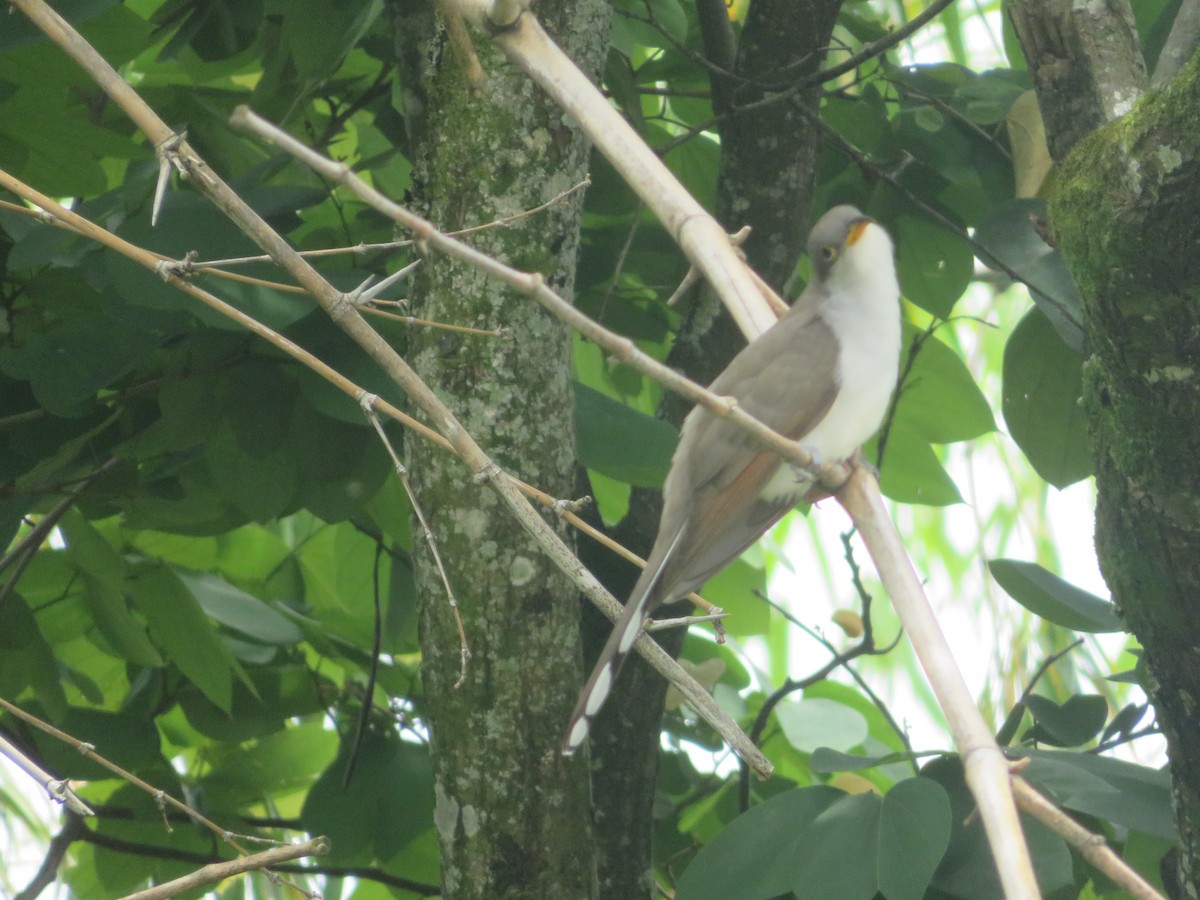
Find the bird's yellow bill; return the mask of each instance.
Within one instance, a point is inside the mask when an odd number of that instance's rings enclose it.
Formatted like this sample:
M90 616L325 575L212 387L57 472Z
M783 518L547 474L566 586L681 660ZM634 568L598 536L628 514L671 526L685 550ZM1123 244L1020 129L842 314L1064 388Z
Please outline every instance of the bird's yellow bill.
M853 246L862 236L868 227L872 222L868 219L863 219L852 225L847 235L846 242L846 246Z

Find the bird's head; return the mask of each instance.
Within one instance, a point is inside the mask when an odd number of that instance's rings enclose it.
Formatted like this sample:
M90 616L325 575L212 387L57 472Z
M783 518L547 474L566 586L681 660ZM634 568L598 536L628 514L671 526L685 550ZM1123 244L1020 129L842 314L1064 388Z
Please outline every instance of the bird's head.
M832 278L854 277L854 272L869 276L882 266L892 266L894 250L892 242L885 229L854 206L840 205L831 209L820 218L812 230L808 248L816 278L825 283Z

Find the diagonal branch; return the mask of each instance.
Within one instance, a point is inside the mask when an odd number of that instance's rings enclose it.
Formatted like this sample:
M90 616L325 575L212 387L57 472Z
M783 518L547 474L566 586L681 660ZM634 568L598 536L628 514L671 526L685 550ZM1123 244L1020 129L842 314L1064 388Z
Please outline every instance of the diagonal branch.
M173 157L191 182L236 225L270 255L386 373L430 419L438 436L450 444L477 481L488 485L553 562L614 622L624 608L588 571L553 529L540 517L522 493L520 483L493 462L440 399L382 337L366 321L344 293L337 290L206 164L185 140L180 139L90 45L70 25L41 0L12 0L13 4L72 56L157 146L171 146ZM642 635L635 644L641 656L679 688L700 713L756 772L766 778L774 768L709 694L650 638ZM763 300L719 227L712 223L720 233L720 242L749 288L744 294L764 309ZM695 216L712 221L689 196L694 211L678 222L678 232L695 235L689 221ZM238 313L252 331L267 338L269 329ZM36 202L45 210L68 212L48 198ZM718 274L724 284L731 282L727 269ZM343 391L349 381L334 373Z

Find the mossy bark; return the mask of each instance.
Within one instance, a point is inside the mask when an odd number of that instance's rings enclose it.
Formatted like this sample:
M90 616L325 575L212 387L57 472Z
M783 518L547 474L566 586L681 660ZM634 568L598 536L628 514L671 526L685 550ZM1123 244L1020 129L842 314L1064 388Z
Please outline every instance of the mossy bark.
M1200 896L1200 628L1200 56L1161 91L1145 95L1130 113L1080 140L1060 167L1049 212L1052 230L1085 298L1088 351L1085 361L1084 401L1089 415L1098 492L1096 540L1103 573L1128 624L1142 644L1152 682L1148 687L1168 744L1181 840L1180 876L1187 897Z
M412 441L407 449L412 478L456 594L472 655L466 677L459 687L459 638L442 583L428 549L415 539L426 718L430 722L444 896L456 898L596 897L596 879L588 775L583 761L567 761L558 753L581 675L578 595L485 486L475 484L461 463L428 444ZM431 256L421 268L412 296L414 315L442 322L503 331L503 336L480 336L428 329L411 333L410 360L480 444L508 471L560 497L571 497L575 465L570 334L533 302L466 265ZM411 47L402 69L408 74L406 118L414 151L414 201L434 223L448 231L485 223L539 206L584 178L589 150L581 132L480 34L473 37L488 82L478 91L471 89L442 29L430 41ZM583 197L577 194L515 224L470 235L472 245L520 269L543 273L552 288L572 296ZM586 71L597 72L607 46L608 8L595 0L539 3L538 16ZM409 2L396 6L398 30L428 31L431 8Z

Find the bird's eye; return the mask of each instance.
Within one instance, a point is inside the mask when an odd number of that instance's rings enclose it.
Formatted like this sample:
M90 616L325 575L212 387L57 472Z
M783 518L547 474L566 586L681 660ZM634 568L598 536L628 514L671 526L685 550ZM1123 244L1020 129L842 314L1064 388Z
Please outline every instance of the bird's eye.
M820 250L820 254L823 260L827 261L831 261L837 256L837 248L831 245L825 245Z

